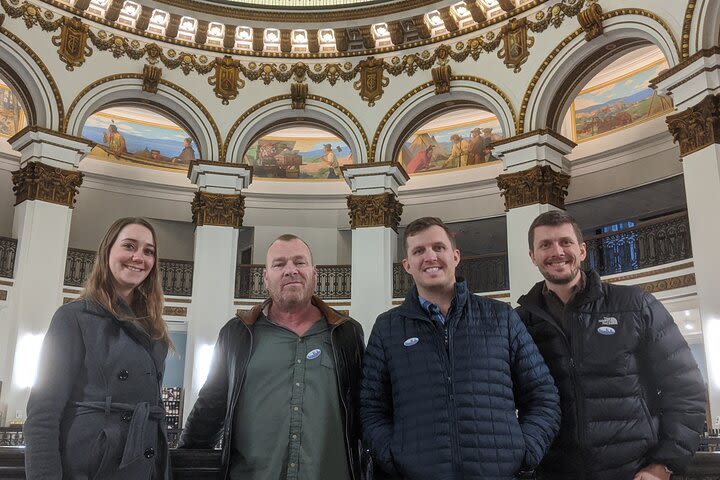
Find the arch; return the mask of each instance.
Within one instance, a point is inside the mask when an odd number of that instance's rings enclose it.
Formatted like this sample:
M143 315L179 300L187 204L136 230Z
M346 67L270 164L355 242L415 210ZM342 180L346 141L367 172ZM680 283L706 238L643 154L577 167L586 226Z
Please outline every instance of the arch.
M287 125L293 123L303 123L307 125L315 125L332 132L345 141L350 148L354 158L359 162L367 158L368 148L368 142L366 134L362 126L350 111L338 104L326 98L310 94L307 98L305 108L295 110L291 109L291 95L283 95L271 97L255 105L241 115L230 129L223 148L227 161L240 163L242 156L256 139L282 125Z
M428 114L441 112L456 108L473 106L485 108L494 114L499 120L503 133L508 137L515 136L515 111L509 98L501 89L492 83L478 77L464 75L460 76L451 76L451 88L449 94L435 95L433 82L427 82L415 88L399 99L387 112L375 132L371 150L374 161L388 161L396 158L397 152L405 139L426 119Z
M682 50L683 58L686 58L700 50L707 49L720 45L720 2L713 0L698 0L694 2L688 2L685 14L683 27Z
M0 27L0 71L18 96L27 116L28 125L35 125L58 131L64 119L64 107L58 86L47 67L32 49L10 31Z
M195 138L201 157L206 160L215 161L222 161L220 132L210 113L201 102L181 87L160 78L157 94L152 94L142 90L143 78L141 74L123 74L104 77L89 85L78 94L69 107L63 129L65 133L81 136L82 129L89 116L105 107L134 104L143 108L154 107L188 130Z
M518 129L520 133L542 128L550 128L558 132L564 115L572 102L587 81L615 59L633 49L650 44L656 45L662 52L671 68L680 61L680 49L668 25L661 19L651 12L639 9L625 9L606 12L603 16L604 34L588 42L584 38L583 29L577 29L556 46L534 75L524 96L518 120Z

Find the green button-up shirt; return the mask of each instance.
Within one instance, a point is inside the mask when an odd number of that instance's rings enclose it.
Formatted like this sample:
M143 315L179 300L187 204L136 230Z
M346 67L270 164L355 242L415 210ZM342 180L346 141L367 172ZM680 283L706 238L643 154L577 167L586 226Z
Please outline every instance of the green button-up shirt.
M329 328L325 318L320 318L302 337L270 320L262 314L253 326L253 349L239 398L234 418L230 468L230 479L235 480L351 480L345 446L342 418Z

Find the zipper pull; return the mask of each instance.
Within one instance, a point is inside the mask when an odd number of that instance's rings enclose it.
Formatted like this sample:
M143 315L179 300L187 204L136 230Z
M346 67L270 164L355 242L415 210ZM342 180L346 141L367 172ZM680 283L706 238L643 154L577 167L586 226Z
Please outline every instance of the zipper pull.
M571 368L575 368L575 363L573 358L571 356L570 361L570 366Z

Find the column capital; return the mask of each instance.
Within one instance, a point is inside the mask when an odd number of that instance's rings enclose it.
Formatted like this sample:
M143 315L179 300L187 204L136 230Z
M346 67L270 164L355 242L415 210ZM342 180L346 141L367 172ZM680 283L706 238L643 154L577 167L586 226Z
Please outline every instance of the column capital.
M80 161L86 156L95 145L92 141L59 132L35 125L24 128L7 140L14 150L20 152L20 168L31 162L41 163L53 167L68 170L76 170L79 166Z
M492 153L503 161L504 171L521 171L537 165L552 165L558 170L567 171L567 162L565 155L569 154L577 144L547 127L524 133L492 143Z
M396 233L402 216L403 206L398 200L396 195L391 192L385 192L377 194L367 194L349 195L347 198L351 227L352 229L366 227L381 227L392 228Z
M710 94L720 93L720 45L711 48L700 50L672 68L666 70L655 78L651 80L650 85L657 90L659 94L671 96L676 109L680 110L684 109Z
M400 163L394 162L380 162L351 165L346 165L341 167L346 182L354 194L359 195L372 195L389 192L397 196L399 187L405 185L410 178Z
M78 192L78 188L82 183L83 174L78 170L68 170L45 164L38 161L25 162L23 167L16 171L12 172L13 191L15 192L16 199L15 206L27 200L38 200L63 205L73 209L75 202L75 197Z
M560 209L565 209L564 201L570 181L570 175L557 171L548 165L537 165L529 169L500 175L497 178L497 183L505 200L505 210L536 204L550 204Z
M693 106L688 107L685 111L668 116L666 122L675 142L679 143L681 158L714 144L720 143L720 94L710 94Z
M224 194L212 193L200 190L196 192L191 206L193 223L197 226L209 225L210 226L220 226L238 228L242 226L245 208L244 201L244 197L240 194Z
M253 171L252 166L243 164L219 162L208 161L204 160L195 160L190 163L188 171L188 177L192 182L198 186L201 191L222 194L239 194L241 190L248 187L252 181L252 175Z

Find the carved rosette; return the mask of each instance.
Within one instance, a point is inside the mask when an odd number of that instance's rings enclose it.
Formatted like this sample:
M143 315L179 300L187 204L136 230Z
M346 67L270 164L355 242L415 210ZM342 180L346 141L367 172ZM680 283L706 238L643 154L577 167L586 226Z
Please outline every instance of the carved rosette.
M433 80L435 87L435 94L437 95L447 93L449 93L450 89L450 85L451 69L450 65L444 65L432 69L431 71Z
M142 89L146 92L155 94L158 90L159 81L162 75L162 70L161 68L146 64L143 68L143 85Z
M523 18L519 19L511 18L508 23L502 27L500 34L502 38L502 47L497 53L498 58L503 59L505 65L509 68L513 68L514 73L518 73L523 65L529 57L529 50L534 44L534 38L528 35L528 25L527 18Z
M681 156L685 156L709 146L720 142L720 95L711 95L707 96L697 104L688 108L683 112L668 116L665 120L675 141L679 144Z
M578 14L578 19L581 26L585 32L585 40L588 41L598 37L603 34L604 28L602 24L603 16L602 7L597 3L593 3L589 7Z
M29 162L19 170L12 172L13 191L15 192L16 199L15 206L27 200L38 200L67 206L73 209L75 202L75 197L78 192L78 188L82 183L83 174L79 171L72 171L50 166L39 162Z
M193 223L197 226L208 225L238 228L242 226L245 208L244 201L244 197L240 194L218 194L201 191L196 192L191 206Z
M389 192L372 195L349 195L347 198L347 203L349 210L351 228L376 227L380 226L397 230L402 214L403 206L394 194Z
M77 17L64 17L61 29L60 35L52 37L52 41L55 46L59 46L58 51L61 60L66 63L66 70L73 71L75 67L83 65L87 57L92 55L92 50L87 44L89 37L89 27L82 23L81 19Z
M505 200L505 210L535 204L550 204L564 210L564 201L570 181L570 176L564 173L555 171L548 165L534 167L523 171L498 175L497 183Z
M208 83L213 86L216 97L221 98L223 105L228 105L230 100L237 98L240 89L244 87L245 83L240 77L240 62L227 55L222 58L215 58L215 76L208 78Z
M360 80L354 83L354 88L360 91L360 95L363 100L367 101L370 107L375 106L375 101L380 99L383 95L384 89L389 83L389 79L384 76L384 63L382 59L377 59L373 57L369 57L359 63L360 71Z

